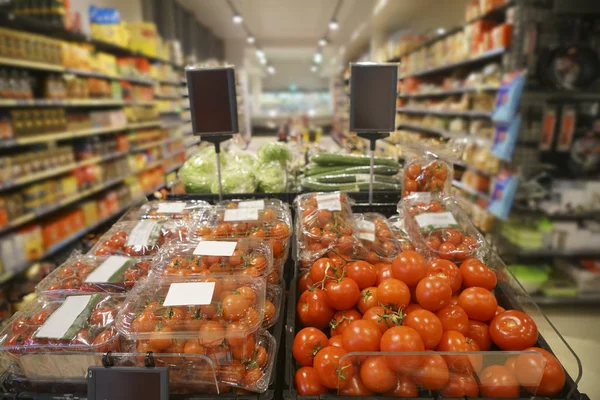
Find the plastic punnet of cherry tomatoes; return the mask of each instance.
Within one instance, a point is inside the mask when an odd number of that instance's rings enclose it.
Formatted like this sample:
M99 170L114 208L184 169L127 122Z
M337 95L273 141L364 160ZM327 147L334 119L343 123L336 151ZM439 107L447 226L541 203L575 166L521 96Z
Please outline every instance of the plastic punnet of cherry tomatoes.
M115 293L122 293L132 288L137 281L148 276L151 259L142 257L110 256L101 257L90 255L74 255L53 271L36 286L37 291L46 295L71 295L102 292Z
M94 247L90 250L90 254L98 256L117 255L138 256L153 255L157 253L160 248L169 242L175 240L180 242L187 240L188 232L188 226L184 222L175 220L156 220L149 219L140 221L119 222L113 225L99 240Z
M389 226L386 219L383 215L376 213L367 213L363 214L355 214L355 223L358 230L357 235L362 245L356 253L362 259L372 264L384 261L390 262L400 251L400 245L396 239Z
M404 169L404 184L403 197L415 192L437 192L448 191L448 187L452 172L449 164L439 160L430 161L426 160L409 161Z
M0 351L6 351L18 356L24 354L32 352L76 351L93 352L121 351L120 341L115 324L117 313L122 304L122 298L114 297L103 292L90 295L81 296L53 297L39 297L26 305L23 309L12 316L0 333ZM58 333L46 324L59 308L64 305L65 309L71 312L61 312L59 323L63 331ZM36 365L31 365L32 373L35 374ZM64 376L62 371L56 378ZM10 362L17 362L15 358ZM43 373L49 372L45 368Z
M415 249L411 242L407 232L404 225L404 217L401 215L394 215L388 219L388 224L392 232L398 241L400 245L401 251L414 251Z
M243 208L251 208L264 209L265 207L279 209L283 211L289 210L289 205L278 199L272 198L264 198L266 199L246 200L237 199L235 200L224 200L218 203L218 205L223 207L232 209Z
M145 219L173 219L190 220L199 218L205 210L212 206L207 202L202 200L192 200L190 201L152 201L130 208L119 220L119 222L130 221L137 221Z

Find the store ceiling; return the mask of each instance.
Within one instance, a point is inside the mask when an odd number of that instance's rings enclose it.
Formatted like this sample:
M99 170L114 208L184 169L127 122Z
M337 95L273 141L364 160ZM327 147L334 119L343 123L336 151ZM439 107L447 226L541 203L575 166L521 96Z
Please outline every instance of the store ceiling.
M263 88L267 90L285 89L293 84L301 88L327 88L329 84L328 76L338 73L345 60L356 58L367 49L374 25L389 32L406 29L420 33L432 25L449 26L458 24L464 16L464 6L468 0L353 0L343 0L337 16L341 29L328 35L330 43L323 51L323 65L318 73L311 73L312 58L317 48L317 41L327 33L327 25L332 16L338 0L232 0L233 4L243 17L245 24L265 51L270 64L278 71L272 76L264 75ZM246 44L246 34L242 26L231 23L232 11L225 0L179 0L182 5L192 11L200 21L225 41L226 58L238 65L242 62L248 70L257 70L261 68L254 53L254 48Z

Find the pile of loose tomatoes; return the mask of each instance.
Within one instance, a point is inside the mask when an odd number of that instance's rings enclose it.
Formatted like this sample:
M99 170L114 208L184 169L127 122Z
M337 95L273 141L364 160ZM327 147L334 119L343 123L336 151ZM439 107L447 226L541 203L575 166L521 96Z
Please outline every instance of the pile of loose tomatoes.
M526 313L516 310L506 310L499 305L493 291L497 283L496 272L475 258L465 260L458 266L447 259L433 259L428 262L422 255L414 251L402 251L389 263L372 264L330 252L327 257L316 260L308 271L303 273L298 282L297 320L300 326L293 342L293 355L299 367L295 375L295 386L299 395L319 395L335 389L341 395L365 396L375 394L400 397L419 397L419 388L438 391L444 397L477 396L511 398L519 397L522 388L532 394L552 396L560 392L565 384L565 372L556 358L548 352L536 347L538 332L535 322ZM477 352L490 350L513 351L534 350L510 357L499 354L493 359ZM420 355L402 355L403 352L424 352Z
M419 161L409 162L404 169L404 174L403 197L415 192L438 192L447 190L451 180L450 168L446 163L440 160L434 160L425 164Z

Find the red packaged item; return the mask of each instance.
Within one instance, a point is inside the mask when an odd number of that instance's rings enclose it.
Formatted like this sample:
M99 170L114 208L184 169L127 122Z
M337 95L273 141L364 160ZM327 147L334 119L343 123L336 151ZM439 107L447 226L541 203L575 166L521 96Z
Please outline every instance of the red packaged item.
M157 253L159 249L171 240L187 240L188 227L183 221L173 220L159 220L148 219L140 221L116 222L99 240L89 253L97 256L118 255L138 256L153 255Z
M74 255L53 271L36 286L36 291L45 295L56 295L60 296L102 292L117 293L124 293L133 287L137 281L147 276L150 268L150 258L137 258L122 256L108 256Z
M25 308L15 314L4 327L0 334L0 350L5 360L8 359L15 373L32 380L57 380L70 379L85 380L88 366L100 364L101 353L109 351L118 352L121 348L120 337L115 326L116 316L122 302L122 298L97 293L89 295L69 296L61 299L41 296L27 304ZM99 353L100 357L91 356L90 352ZM84 352L80 357L71 353Z
M388 224L386 219L383 215L376 213L365 213L363 214L354 214L355 222L357 229L357 235L362 245L356 253L356 256L372 264L383 262L391 263L393 258L401 251L399 242L397 241Z
M311 268L313 262L332 250L342 256L349 256L359 244L355 236L357 231L351 208L351 202L346 194L338 192L330 193L310 193L301 195L296 198L296 209L297 223L296 228L298 244L298 258L301 268L305 270Z
M407 159L404 168L404 176L403 197L416 192L441 192L447 195L450 194L452 178L453 178L453 165L439 158L433 154L427 152L418 156L411 154Z
M185 202L181 201L152 201L133 207L124 214L119 221L138 221L146 219L182 219L187 220L194 219L199 219L203 212L207 209L211 207L208 202L199 200Z
M487 250L485 240L461 208L450 198L444 197L439 194L429 193L416 193L401 200L402 208L405 218L405 225L411 241L420 253L435 258L447 259L458 264L468 258L477 258L482 259L486 256Z

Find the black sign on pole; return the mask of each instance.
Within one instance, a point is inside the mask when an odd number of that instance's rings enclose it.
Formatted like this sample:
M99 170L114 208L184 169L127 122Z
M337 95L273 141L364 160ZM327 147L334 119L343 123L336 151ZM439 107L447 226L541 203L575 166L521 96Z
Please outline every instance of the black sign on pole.
M100 366L98 367L89 367L88 372L88 400L169 400L168 376L168 367L141 368L129 367L112 367L108 368Z
M369 204L372 204L373 196L373 179L374 155L377 140L389 136L389 132L395 131L396 106L398 75L398 63L385 63L381 64L371 63L361 63L359 64L351 64L350 87L350 113L349 130L357 133L357 135L370 141L370 150L371 160L369 194Z

